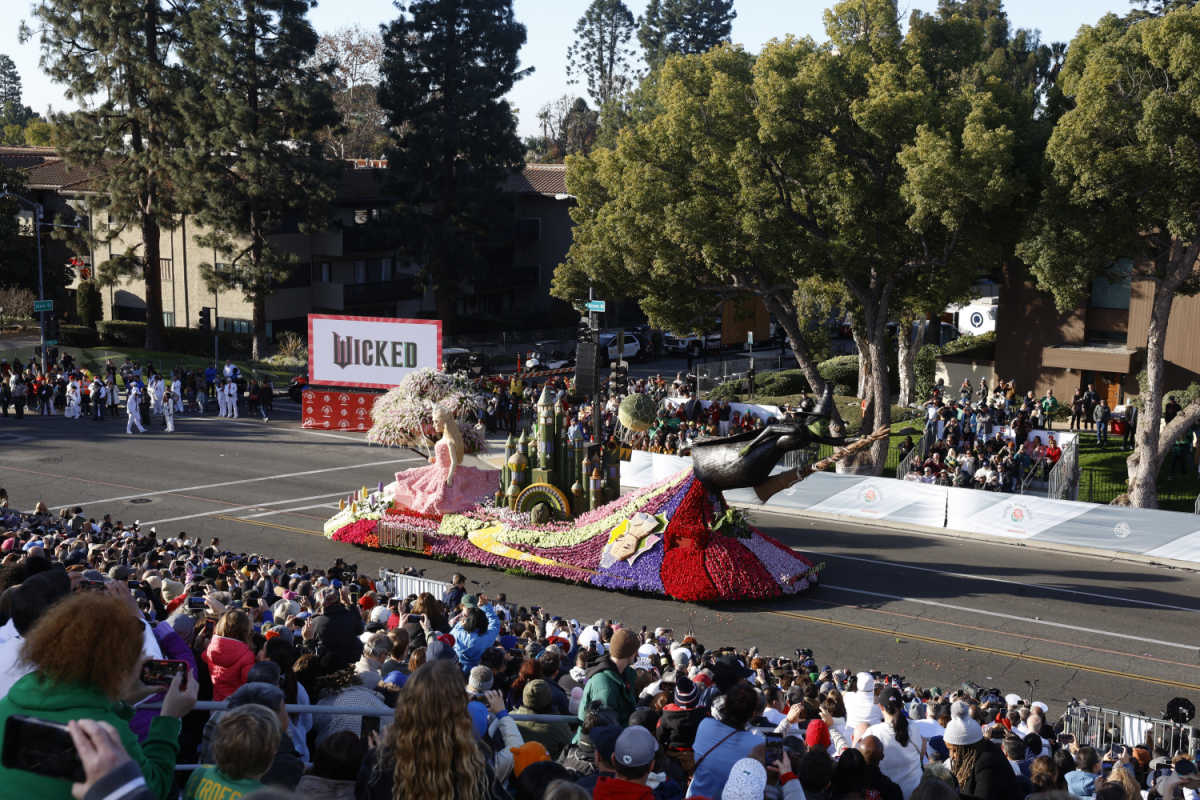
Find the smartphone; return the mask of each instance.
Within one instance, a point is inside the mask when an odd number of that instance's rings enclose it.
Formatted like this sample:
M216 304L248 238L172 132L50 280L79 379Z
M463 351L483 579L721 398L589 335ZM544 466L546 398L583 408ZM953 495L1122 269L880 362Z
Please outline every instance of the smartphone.
M205 634L211 636L215 627L216 620L211 618L206 618L203 626Z
M1075 738L1073 734L1067 733L1060 733L1057 738L1059 745L1069 745L1075 743Z
M773 733L765 734L765 750L764 761L767 766L772 765L781 760L783 746L782 737Z
M1110 745L1105 755L1105 760L1111 761L1115 761L1118 757L1120 749L1116 743Z
M83 765L65 724L57 723L19 715L13 715L6 719L3 750L0 754L0 762L5 768L25 771L52 778L64 779L74 782L87 782Z
M181 687L186 685L188 664L181 660L164 660L152 659L144 662L141 672L140 679L144 685L151 686L168 687L177 673L182 673L184 677L181 682Z
M140 582L135 580L130 580L126 582L129 589L136 589L140 587Z
M206 598L193 596L188 598L187 605L189 610L202 610L207 608L207 602Z

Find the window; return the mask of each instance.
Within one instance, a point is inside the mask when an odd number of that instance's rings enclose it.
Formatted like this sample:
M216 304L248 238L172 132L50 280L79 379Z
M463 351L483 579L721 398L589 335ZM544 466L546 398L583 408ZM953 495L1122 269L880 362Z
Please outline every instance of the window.
M355 277L355 282L361 284L367 282L366 261L354 261Z
M169 327L175 327L175 316L174 312L163 311L163 322L164 326Z
M327 283L331 282L331 264L328 262L322 262L319 266L319 282L323 283Z
M231 267L230 263L224 262L215 262L213 268L215 273L224 273L230 271Z
M1111 309L1130 309L1132 263L1131 259L1120 259L1113 266L1111 276L1101 276L1094 279L1092 283L1090 303L1090 308Z
M251 330L251 320L239 319L224 317L220 317L217 326L219 330L237 333L249 333Z
M168 258L160 258L160 276L163 281L173 281L173 260Z
M391 258L382 258L380 264L380 280L384 282L388 282L392 280L393 276L393 263Z

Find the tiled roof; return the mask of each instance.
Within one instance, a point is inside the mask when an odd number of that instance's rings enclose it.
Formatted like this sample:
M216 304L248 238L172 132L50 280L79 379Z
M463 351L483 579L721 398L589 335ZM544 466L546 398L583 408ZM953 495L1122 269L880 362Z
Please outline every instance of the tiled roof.
M565 164L526 164L520 172L510 175L505 184L504 188L505 192L524 193L534 193L551 196L566 193L565 176Z
M27 171L30 188L39 189L85 191L89 190L89 183L93 175L89 170L68 165L65 160L56 157L46 159L41 163L31 167Z

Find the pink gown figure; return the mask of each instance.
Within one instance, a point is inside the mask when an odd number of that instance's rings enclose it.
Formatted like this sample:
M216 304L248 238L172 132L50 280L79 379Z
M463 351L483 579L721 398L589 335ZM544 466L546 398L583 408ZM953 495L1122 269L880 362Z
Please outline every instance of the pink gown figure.
M445 433L434 446L434 455L428 466L412 468L395 474L395 482L386 487L385 496L390 495L400 507L423 514L438 515L463 511L495 493L499 484L497 471L480 469L461 465L461 434L453 417L439 409L434 412L435 424L441 423ZM456 459L455 445L460 453Z

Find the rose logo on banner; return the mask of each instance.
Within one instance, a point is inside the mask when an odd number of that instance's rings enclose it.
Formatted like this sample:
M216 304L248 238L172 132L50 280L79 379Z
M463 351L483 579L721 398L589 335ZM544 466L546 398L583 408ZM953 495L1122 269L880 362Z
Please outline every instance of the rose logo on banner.
M321 409L322 415L328 416L332 414L333 410L332 406L328 405L324 405Z
M343 393L338 395L337 401L344 404L350 402L350 395Z
M1005 507L1005 514L1009 523L1019 529L1023 530L1033 522L1033 515L1027 506L1017 503L1012 503Z
M860 501L863 505L870 506L875 505L882 500L882 492L873 484L867 484L860 492L859 497Z
M1132 530L1128 522L1122 521L1114 525L1113 534L1116 538L1123 539L1128 537L1132 534Z

